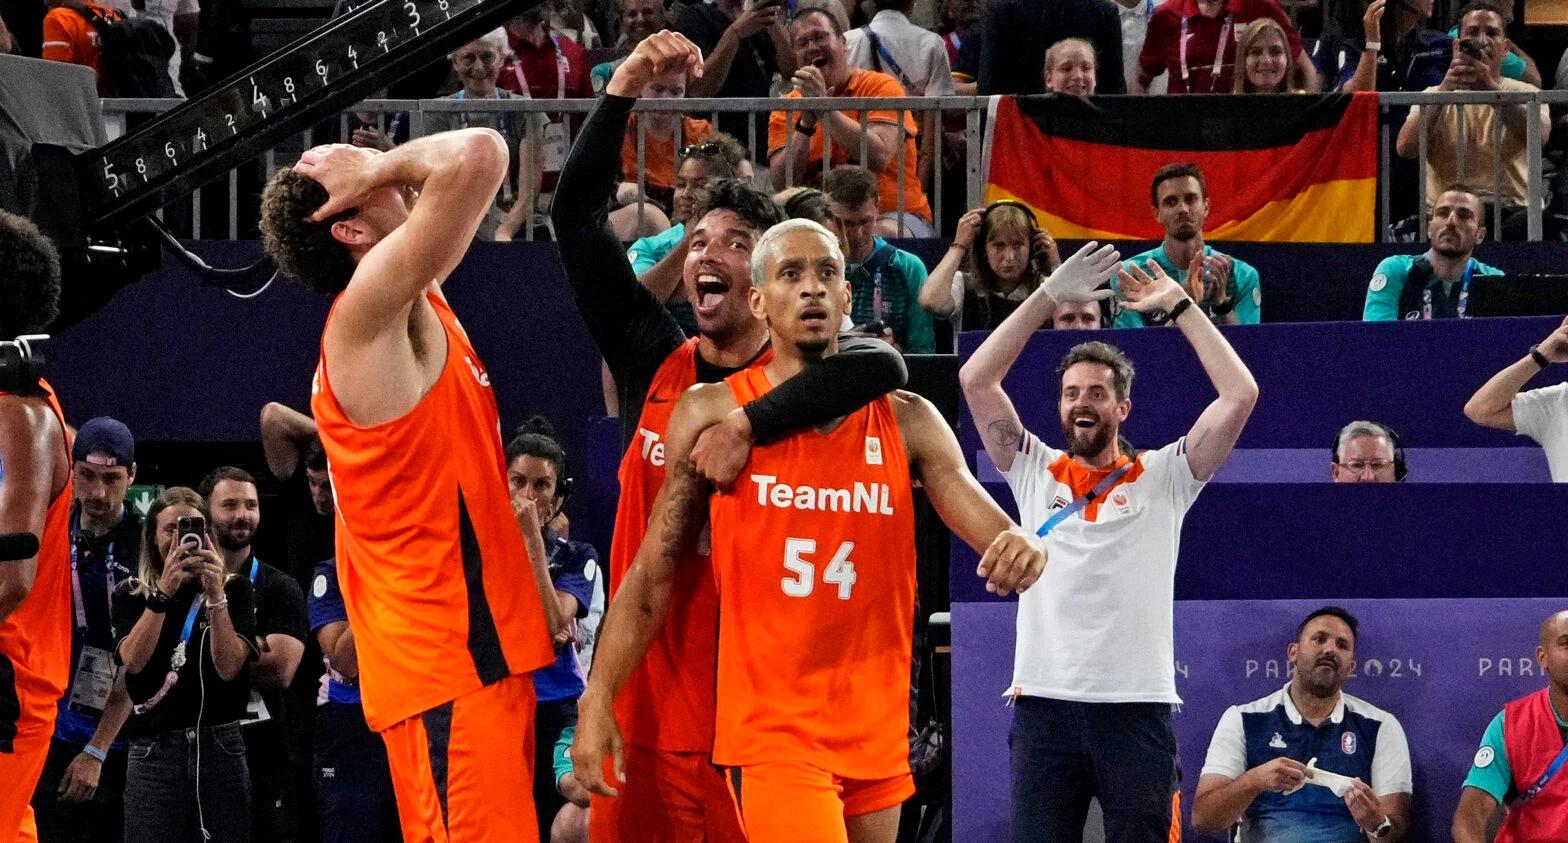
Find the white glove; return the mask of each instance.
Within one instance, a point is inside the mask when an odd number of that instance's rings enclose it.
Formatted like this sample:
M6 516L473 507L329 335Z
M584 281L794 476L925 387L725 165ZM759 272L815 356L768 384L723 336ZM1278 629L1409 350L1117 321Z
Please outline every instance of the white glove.
M1099 290L1114 276L1121 265L1119 253L1110 245L1101 246L1095 241L1090 241L1062 263L1041 285L1046 294L1057 303L1096 301L1111 297L1114 292L1108 288Z

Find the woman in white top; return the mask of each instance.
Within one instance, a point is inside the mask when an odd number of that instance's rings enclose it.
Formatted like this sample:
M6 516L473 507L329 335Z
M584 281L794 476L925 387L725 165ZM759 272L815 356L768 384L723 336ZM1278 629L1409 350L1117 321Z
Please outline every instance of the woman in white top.
M919 295L919 304L932 314L955 321L954 330L990 330L1007 317L1062 262L1053 237L1039 226L1031 210L1019 201L1003 200L968 212L960 219L954 241L943 258L930 273Z

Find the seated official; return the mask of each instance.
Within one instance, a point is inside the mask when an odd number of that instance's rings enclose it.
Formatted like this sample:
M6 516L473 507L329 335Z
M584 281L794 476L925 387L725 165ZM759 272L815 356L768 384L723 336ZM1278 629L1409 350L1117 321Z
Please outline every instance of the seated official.
M1477 196L1460 186L1445 191L1434 201L1428 223L1429 250L1423 255L1394 255L1380 262L1369 284L1363 314L1364 321L1410 320L1461 317L1466 313L1470 280L1475 275L1502 275L1503 271L1474 259L1473 251L1486 237L1482 206Z
M1195 797L1191 823L1199 833L1215 833L1241 823L1241 843L1359 843L1366 840L1400 840L1407 829L1413 776L1404 732L1396 717L1340 690L1356 664L1357 620L1338 607L1323 607L1306 617L1286 653L1296 670L1290 682L1279 692L1225 711L1213 735ZM1351 779L1341 794L1311 780L1309 766Z
M1378 422L1359 420L1350 422L1341 429L1335 438L1331 468L1331 475L1334 483L1386 483L1403 481L1407 475L1407 468L1397 435L1391 428Z
M1542 785L1541 777L1563 758L1568 737L1568 610L1550 615L1540 627L1536 659L1548 679L1547 687L1506 704L1489 724L1465 782L1451 828L1454 843L1489 843L1492 839L1487 833L1497 812L1506 805L1506 813L1496 839L1502 843L1560 843L1568 838L1568 774L1560 764Z
M960 218L951 246L929 275L919 293L919 304L933 315L954 321L954 331L995 329L1062 263L1057 246L1049 232L1039 226L1030 208L1013 200L1001 200L970 211Z
M1184 287L1197 307L1217 325L1258 323L1261 318L1262 295L1258 271L1249 264L1219 251L1204 242L1204 224L1212 208L1202 170L1194 163L1174 163L1158 169L1151 182L1151 198L1155 217L1165 232L1161 246L1129 258L1127 264L1146 271L1149 260L1157 263L1164 272ZM1167 314L1138 312L1124 308L1115 318L1114 327L1134 328L1163 324ZM1119 290L1119 281L1113 277L1111 286Z

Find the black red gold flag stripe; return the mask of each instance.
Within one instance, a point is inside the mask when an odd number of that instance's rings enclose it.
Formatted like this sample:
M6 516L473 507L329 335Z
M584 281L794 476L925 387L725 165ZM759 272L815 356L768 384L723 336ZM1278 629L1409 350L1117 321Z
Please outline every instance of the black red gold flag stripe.
M1378 100L1376 92L1315 96L1189 95L1143 98L1002 97L994 101L985 200L1013 199L1031 206L1040 222L1058 238L1154 240L1164 236L1151 207L1150 179L1162 165L1183 161L1197 163L1205 174L1211 206L1205 229L1206 239L1275 242L1370 243L1375 236L1378 151Z

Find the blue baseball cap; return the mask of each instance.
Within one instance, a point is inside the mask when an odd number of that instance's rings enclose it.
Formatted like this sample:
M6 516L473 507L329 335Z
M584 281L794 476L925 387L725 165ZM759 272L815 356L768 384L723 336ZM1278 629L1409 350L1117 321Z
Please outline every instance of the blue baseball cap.
M87 462L104 466L134 466L134 439L129 429L120 421L107 417L96 417L83 424L78 430L72 449L73 461Z

